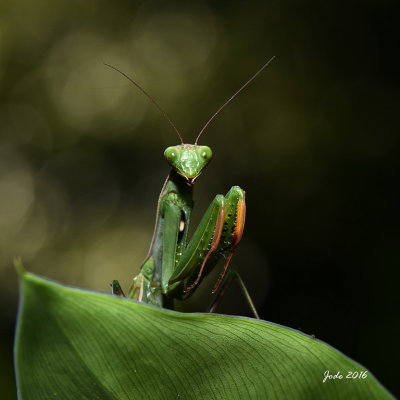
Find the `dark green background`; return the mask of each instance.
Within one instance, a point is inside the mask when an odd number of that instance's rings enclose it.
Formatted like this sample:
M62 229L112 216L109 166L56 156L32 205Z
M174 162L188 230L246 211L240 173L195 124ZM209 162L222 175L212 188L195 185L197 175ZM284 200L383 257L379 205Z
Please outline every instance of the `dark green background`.
M131 84L101 63L112 63L139 81L165 108L190 143L207 119L246 79L274 54L277 60L211 124L200 143L213 147L214 159L195 187L197 220L216 193L225 192L236 183L247 191L248 215L244 239L233 262L246 281L263 318L314 334L364 365L393 393L400 392L395 360L399 358L398 341L400 334L398 313L399 245L398 176L399 172L398 85L399 57L399 7L396 1L217 2L97 1L3 0L0 6L0 221L1 333L0 384L3 395L13 399L12 342L17 304L17 279L10 260L20 254L29 270L80 287L108 291L108 282L117 277L126 288L145 255L150 241L158 193L169 169L161 154L166 146L179 143L174 133L152 105ZM240 314L248 312L234 287L219 311ZM186 310L205 310L214 278L193 296Z

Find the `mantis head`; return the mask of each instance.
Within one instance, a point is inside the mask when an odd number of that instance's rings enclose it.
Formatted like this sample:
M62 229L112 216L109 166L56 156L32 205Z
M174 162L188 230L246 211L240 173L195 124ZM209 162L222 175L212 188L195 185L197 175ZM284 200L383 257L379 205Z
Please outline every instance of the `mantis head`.
M119 73L126 78L142 92L156 107L161 113L175 131L181 141L180 145L168 147L164 154L169 163L176 172L186 179L187 185L192 185L194 181L200 174L204 168L210 161L212 157L212 150L207 146L203 146L197 145L199 139L208 126L221 111L246 87L266 68L275 57L275 55L267 62L228 99L211 117L199 132L194 144L184 144L180 133L168 115L152 97L135 81L117 68L109 64L104 64Z
M203 146L195 144L194 145L188 144L183 144L175 146L170 146L165 150L164 155L169 163L176 172L185 178L188 184L192 184L212 158L212 150L207 146Z

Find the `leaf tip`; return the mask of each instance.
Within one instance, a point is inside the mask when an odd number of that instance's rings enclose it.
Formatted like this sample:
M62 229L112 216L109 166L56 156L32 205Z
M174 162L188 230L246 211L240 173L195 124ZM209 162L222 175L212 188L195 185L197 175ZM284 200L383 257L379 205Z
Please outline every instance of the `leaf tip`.
M14 257L13 263L17 273L20 277L23 277L26 273L26 271L24 265L23 265L21 257L17 256L19 257Z

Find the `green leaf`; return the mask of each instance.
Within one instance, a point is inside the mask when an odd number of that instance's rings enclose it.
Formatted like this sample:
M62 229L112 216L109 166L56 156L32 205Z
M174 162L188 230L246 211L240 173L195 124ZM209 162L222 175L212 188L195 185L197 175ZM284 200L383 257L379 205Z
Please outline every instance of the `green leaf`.
M346 379L347 373L367 370L326 344L299 332L274 324L253 319L212 314L185 314L157 308L114 296L66 287L28 273L22 273L21 281L22 291L16 343L16 364L20 399L253 399L387 399L392 397L368 371L366 378ZM344 378L322 382L326 369L333 375L339 372Z

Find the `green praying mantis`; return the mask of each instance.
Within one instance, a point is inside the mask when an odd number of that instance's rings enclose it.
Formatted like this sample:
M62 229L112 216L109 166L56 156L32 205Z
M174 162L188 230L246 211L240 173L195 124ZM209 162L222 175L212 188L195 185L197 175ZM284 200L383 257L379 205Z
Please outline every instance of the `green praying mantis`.
M174 299L182 300L188 298L212 269L223 259L224 265L212 292L220 290L209 309L213 312L225 288L220 285L228 271L230 262L243 234L246 213L245 192L238 186L233 186L225 196L220 194L216 195L201 220L190 241L188 239L188 231L193 205L193 184L212 159L212 151L210 147L197 143L205 130L218 114L247 86L267 67L274 58L273 56L221 106L210 118L198 134L194 144L185 144L180 133L168 115L150 95L133 79L112 65L105 64L125 77L141 91L158 109L178 135L181 144L167 148L163 154L172 168L161 190L158 202L156 220L153 236L148 254L137 276L133 278L127 297L138 301L155 305L160 307L173 308ZM237 278L255 318L259 317L245 286L237 273L232 273L232 277ZM114 279L111 284L113 294L121 296L125 295L118 281Z

